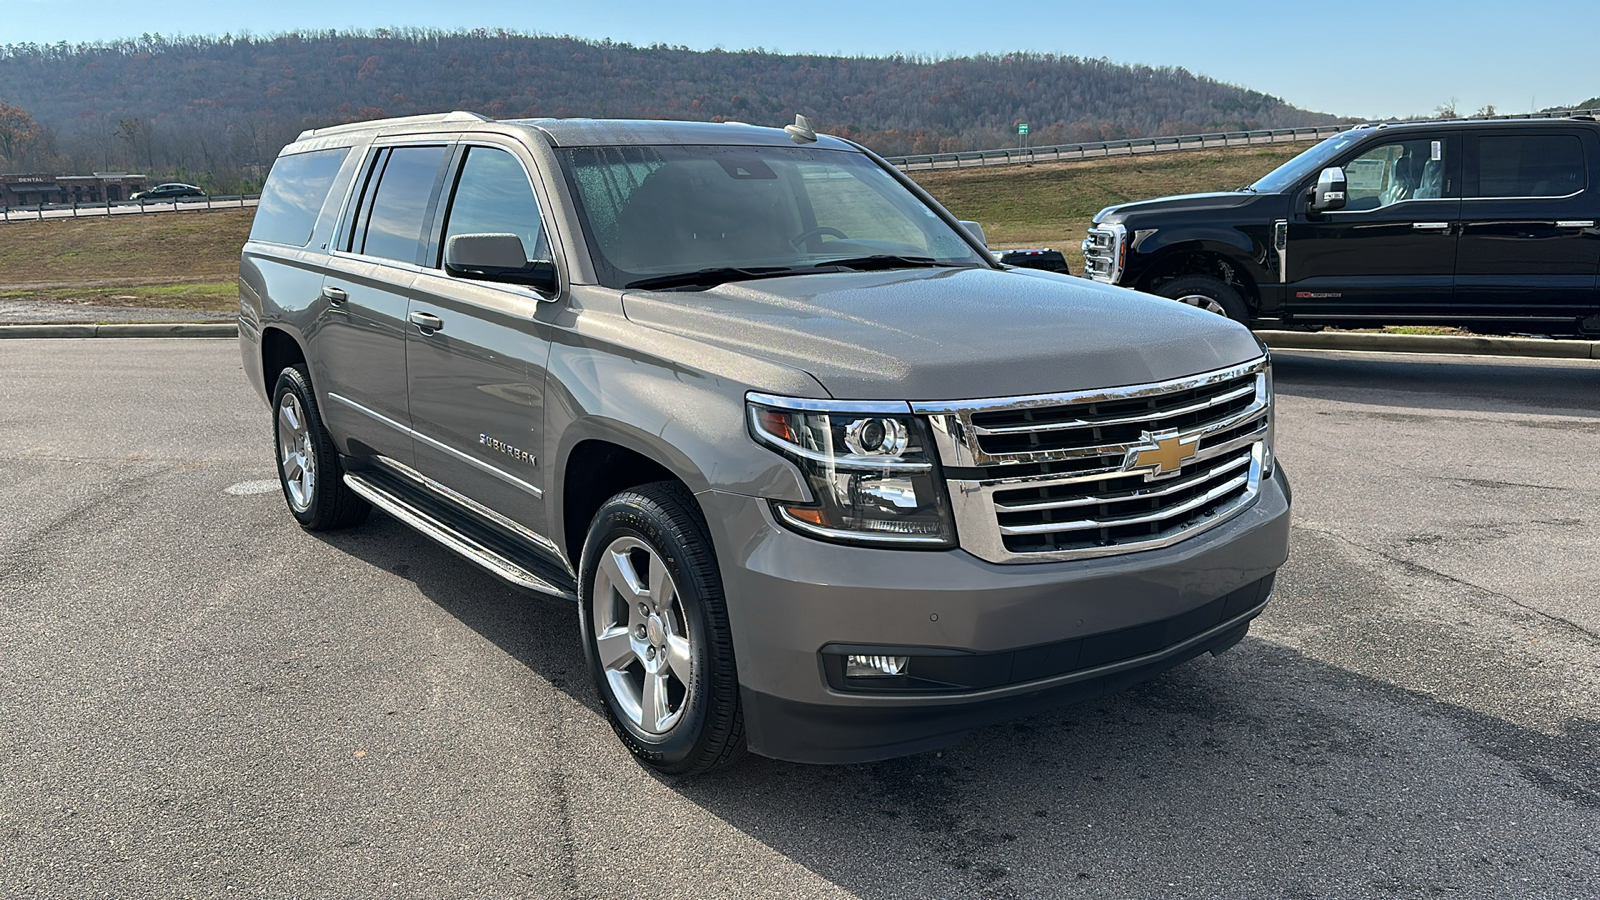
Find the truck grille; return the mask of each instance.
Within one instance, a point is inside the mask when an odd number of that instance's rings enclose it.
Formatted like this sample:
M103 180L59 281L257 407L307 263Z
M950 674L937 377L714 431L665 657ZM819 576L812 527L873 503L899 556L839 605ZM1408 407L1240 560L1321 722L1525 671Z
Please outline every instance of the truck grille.
M995 562L1030 562L1116 554L1165 546L1221 523L1253 502L1270 461L1271 429L1270 373L1265 358L1234 368L1164 383L1073 394L917 406L929 416L947 473L962 546L982 558Z

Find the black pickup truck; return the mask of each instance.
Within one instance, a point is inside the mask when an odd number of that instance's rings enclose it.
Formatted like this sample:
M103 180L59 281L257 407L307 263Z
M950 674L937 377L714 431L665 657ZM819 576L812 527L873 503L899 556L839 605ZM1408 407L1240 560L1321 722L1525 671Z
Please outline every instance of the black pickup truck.
M1357 127L1323 141L1238 191L1170 197L1108 207L1097 215L1083 245L1086 276L1191 303L1258 327L1451 324L1483 333L1597 334L1600 326L1600 124L1589 118L1455 121Z

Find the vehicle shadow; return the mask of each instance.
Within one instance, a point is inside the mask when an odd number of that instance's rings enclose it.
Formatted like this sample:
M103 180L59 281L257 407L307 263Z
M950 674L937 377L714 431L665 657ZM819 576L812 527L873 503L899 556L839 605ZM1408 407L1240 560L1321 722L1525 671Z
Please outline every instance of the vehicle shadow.
M1378 354L1331 354L1275 350L1273 357L1276 391L1283 395L1337 400L1408 409L1539 414L1588 418L1600 417L1600 362L1484 358L1470 361L1453 356Z
M1450 894L1501 898L1600 895L1600 720L1570 721L1558 734L1536 731L1326 664L1281 644L1253 637L1220 658L1204 657L1126 692L975 732L947 751L869 764L820 768L749 757L726 771L665 784L681 797L850 894L867 898L1124 896L1341 897ZM517 593L384 516L377 515L360 530L318 535L330 544L415 584L433 602L600 717L575 634L575 611L561 600L540 601ZM1297 590L1293 560L1280 579L1280 593ZM612 777L649 779L643 770Z

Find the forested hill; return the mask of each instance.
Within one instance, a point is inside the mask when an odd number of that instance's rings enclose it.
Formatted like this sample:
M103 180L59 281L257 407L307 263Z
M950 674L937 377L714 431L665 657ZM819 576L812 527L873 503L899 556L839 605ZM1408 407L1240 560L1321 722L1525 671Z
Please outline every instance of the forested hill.
M206 160L173 154L232 155L231 142L242 141L267 157L302 127L360 118L468 108L495 117L554 116L658 117L782 124L803 112L821 128L850 135L886 154L994 147L1015 142L1017 123L1030 123L1034 144L1158 134L1325 123L1333 118L1295 108L1280 99L1170 68L1116 65L1104 60L1033 54L944 59L846 58L628 45L502 32L407 31L294 33L272 37L146 38L105 44L0 46L0 100L29 111L63 153L80 153L97 140L95 151L142 167L207 165ZM194 149L203 136L229 148Z

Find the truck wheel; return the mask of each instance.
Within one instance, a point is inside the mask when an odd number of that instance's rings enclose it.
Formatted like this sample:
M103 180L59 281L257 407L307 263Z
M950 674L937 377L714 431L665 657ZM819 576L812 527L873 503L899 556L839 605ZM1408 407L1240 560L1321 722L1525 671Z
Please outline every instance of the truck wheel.
M1156 290L1157 294L1222 315L1242 323L1248 322L1248 310L1242 298L1236 290L1221 280L1213 277L1201 275L1190 275L1176 278L1159 286Z
M745 740L731 636L719 572L706 527L691 493L680 483L664 482L638 487L609 498L596 515L586 538L580 564L580 622L586 658L607 717L616 734L639 761L664 775L696 775L734 761L745 751Z
M284 369L279 375L273 394L274 430L280 484L291 512L302 527L312 531L331 530L360 524L370 512L370 505L343 482L343 468L332 440L322 422L308 372L303 363Z

